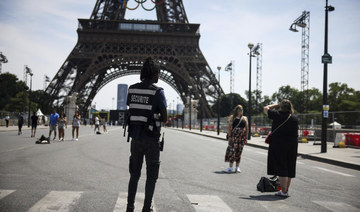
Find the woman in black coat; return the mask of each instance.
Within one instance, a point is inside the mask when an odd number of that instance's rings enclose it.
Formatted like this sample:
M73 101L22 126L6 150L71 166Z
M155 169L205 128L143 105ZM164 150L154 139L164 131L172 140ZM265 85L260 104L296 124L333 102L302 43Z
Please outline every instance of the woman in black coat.
M289 188L290 187L291 179L295 177L296 169L296 164L298 144L298 121L297 117L293 113L293 106L289 100L283 99L279 104L275 104L269 105L264 107L264 111L269 118L273 120L272 127L272 131L271 140L268 151L267 174L270 175L275 175L279 176L279 180L282 190L275 194L281 196L287 197Z

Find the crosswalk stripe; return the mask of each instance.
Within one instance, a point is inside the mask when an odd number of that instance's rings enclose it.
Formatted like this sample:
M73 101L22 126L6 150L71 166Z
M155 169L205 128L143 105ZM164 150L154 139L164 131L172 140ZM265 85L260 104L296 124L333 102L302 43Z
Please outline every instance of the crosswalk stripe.
M270 201L265 201L261 200L256 202L258 203L268 211L271 212L294 211L298 211L296 210L290 206L283 200L271 201L271 199L268 200ZM281 198L280 196L279 198Z
M122 212L126 211L127 201L127 193L125 192L120 192L118 196L117 203L116 201L115 207L113 211L116 212ZM144 193L138 193L137 192L134 207L135 205L135 212L141 212L142 209L145 196ZM153 202L153 211L156 212L156 209L154 204ZM152 201L154 202L154 200Z
M217 211L226 212L232 212L232 209L228 207L226 203L220 198L218 196L208 195L187 195L187 196L194 208L196 212L219 212Z
M53 211L60 212L66 212L71 210L78 202L83 192L77 191L51 191L28 210L30 212L49 212ZM214 195L199 195L187 194L187 197L196 212L230 212L234 211L219 197ZM285 200L271 201L255 201L269 212L290 211L296 211L300 208L286 204ZM336 211L358 212L360 209L346 203L329 201L311 201L314 203L331 211L338 212ZM113 211L116 212L122 212L126 211L127 199L127 192L120 192ZM135 208L135 212L141 212L145 195L141 192L136 194ZM12 190L0 189L0 200L5 197L16 191L17 190ZM156 212L155 206L152 210Z
M14 192L16 190L0 190L0 199L1 199Z
M356 208L348 204L340 202L324 201L312 201L315 203L321 206L326 208L331 211L338 211L355 212L359 212L360 210L359 208Z
M82 193L83 192L65 191L52 191L36 203L33 207L29 209L29 212L50 211L64 212L69 211L71 206L74 206L75 202L81 197Z

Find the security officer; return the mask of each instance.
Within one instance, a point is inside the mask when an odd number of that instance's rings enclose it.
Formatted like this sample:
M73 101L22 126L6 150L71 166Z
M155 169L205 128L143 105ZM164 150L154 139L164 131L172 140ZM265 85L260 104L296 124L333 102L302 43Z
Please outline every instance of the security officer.
M160 67L151 58L147 58L142 67L140 77L141 82L134 84L129 87L127 99L127 104L129 107L129 136L132 138L131 143L131 154L129 164L130 179L128 187L127 212L134 211L134 203L139 179L141 174L141 171L144 155L146 160L147 176L146 180L144 205L142 210L143 212L152 211L151 205L159 170L160 163L159 159L160 155L160 150L159 143L161 122L166 122L167 118L167 107L166 100L163 89L154 85L158 80L160 72Z

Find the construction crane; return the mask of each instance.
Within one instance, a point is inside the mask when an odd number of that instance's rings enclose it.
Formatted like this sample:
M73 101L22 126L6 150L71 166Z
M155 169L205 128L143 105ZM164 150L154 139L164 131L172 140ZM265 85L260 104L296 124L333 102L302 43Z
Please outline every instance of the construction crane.
M0 52L0 75L2 72L2 63L7 63L8 61L5 55L2 54L2 52Z
M309 73L309 45L310 23L310 12L308 11L303 11L302 15L297 18L291 25L289 30L295 32L299 32L296 28L297 26L302 28L302 33L301 54L301 91L303 95L303 111L301 112L307 112L308 95Z

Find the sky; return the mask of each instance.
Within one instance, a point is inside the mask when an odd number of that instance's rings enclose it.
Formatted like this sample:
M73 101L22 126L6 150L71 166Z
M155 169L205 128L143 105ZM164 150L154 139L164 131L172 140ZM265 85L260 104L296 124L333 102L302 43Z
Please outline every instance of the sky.
M249 68L248 43L262 43L262 89L263 95L271 95L281 87L288 85L299 90L301 89L301 31L294 33L288 29L295 19L301 15L303 11L310 11L309 87L319 89L322 93L323 83L323 65L320 60L324 52L325 0L222 0L182 0L189 22L200 24L200 37L199 46L213 72L217 74L217 66L221 66L221 85L226 94L230 92L230 74L222 70L231 60L235 61L235 83L234 92L245 98L245 92L249 87ZM25 64L34 72L32 90L44 89L44 74L52 79L77 43L77 36L78 18L89 18L97 0L0 0L0 51L8 58L8 63L2 64L2 72L9 72L15 74L22 80ZM335 11L329 13L329 32L328 51L333 58L332 63L328 65L328 83L336 82L345 83L356 90L360 90L360 22L360 0L329 0L329 5L335 6ZM115 109L118 83L136 83L140 77L135 75L116 79L104 86L95 97L93 101L97 109ZM156 10L148 12L140 7L133 11L127 9L125 19L145 19L156 20ZM171 110L178 101L176 91L161 80L158 85L164 88L169 108ZM256 89L256 59L252 59L252 85L252 89ZM132 8L135 4L134 0L130 0L128 4Z

